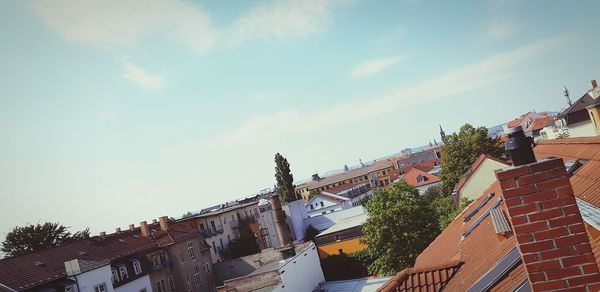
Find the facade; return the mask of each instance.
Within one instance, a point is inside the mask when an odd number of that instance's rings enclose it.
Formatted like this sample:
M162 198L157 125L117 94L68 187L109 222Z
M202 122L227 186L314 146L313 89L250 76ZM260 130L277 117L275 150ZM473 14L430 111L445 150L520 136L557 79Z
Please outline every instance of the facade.
M236 201L204 209L197 213L191 216L180 219L179 222L200 231L205 237L211 248L210 252L214 264L225 260L230 257L228 252L229 242L240 237L245 232L251 232L249 225L253 223L257 223L260 216L260 211L258 201L252 201L244 203ZM261 237L259 233L254 235Z
M503 125L504 133L508 132L508 130L515 127L520 126L522 127L526 135L535 138L539 137L541 132L543 128L550 124L553 124L555 118L550 113L546 112L536 113L538 112L529 112L522 115L518 118L511 121Z
M307 202L305 203L305 207L306 213L308 217L312 217L343 210L343 209L347 209L352 207L352 200L349 198L341 196L326 192L322 192L314 196Z
M402 271L388 281L378 291L397 291L401 286L404 291L526 291L600 291L600 274L598 267L600 256L600 191L598 187L600 181L600 137L540 141L534 150L538 162L495 170L496 180L439 235L417 258L414 267Z
M486 188L496 180L494 173L494 171L509 166L505 162L485 154L481 154L473 164L461 178L455 187L453 195L455 204L459 204L462 198L469 200L476 200L483 192Z
M416 167L408 167L401 170L396 170L392 172L391 176L394 180L392 181L396 182L401 180L405 182L416 189L420 192L423 192L430 188L441 183L440 178L430 173L420 169Z
M187 291L203 292L215 290L210 253L204 239L199 232L165 217L150 223L142 222L138 228L131 224L128 230L117 229L113 234L102 233L97 236L29 254L7 258L0 260L0 284L15 291L88 291L92 292L113 291L158 291L162 292ZM184 281L191 278L190 286Z
M337 223L331 227L317 235L315 239L315 243L317 246L320 258L323 259L327 258L328 256L361 251L367 247L366 245L360 242L360 238L363 236L362 225L366 222L367 214L355 215Z
M600 89L595 80L591 80L592 87L590 90L571 105L557 115L555 123L544 128L541 132L541 139L555 139L561 137L586 137L595 136L599 134L597 130L598 115L597 106L600 101Z

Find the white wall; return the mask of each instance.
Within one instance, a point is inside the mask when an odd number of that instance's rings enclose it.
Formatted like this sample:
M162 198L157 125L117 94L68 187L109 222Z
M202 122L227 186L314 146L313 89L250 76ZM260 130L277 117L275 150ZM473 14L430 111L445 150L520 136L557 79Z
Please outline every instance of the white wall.
M99 284L104 283L106 288L106 292L110 292L114 291L111 279L112 273L110 265L106 265L99 268L82 273L75 276L80 292L94 292L94 287Z
M497 161L490 159L486 158L484 162L479 166L469 179L463 186L460 191L460 198L466 198L470 200L475 200L479 198L483 193L496 179L494 171L503 168L508 167L507 165Z
M259 220L259 224L261 228L265 228L267 229L269 234L268 237L270 241L272 247L280 247L281 245L276 229L273 216L272 210L266 210L268 211L261 212L260 215Z
M152 288L149 275L146 275L145 277L139 278L124 285L118 287L113 290L116 292L137 292L145 288L147 292L149 292L153 291ZM168 283L164 283L167 284L168 286Z
M283 282L272 291L298 292L313 291L320 283L324 282L324 276L320 264L319 258L316 247L313 243L294 257L288 260L279 268L279 272Z

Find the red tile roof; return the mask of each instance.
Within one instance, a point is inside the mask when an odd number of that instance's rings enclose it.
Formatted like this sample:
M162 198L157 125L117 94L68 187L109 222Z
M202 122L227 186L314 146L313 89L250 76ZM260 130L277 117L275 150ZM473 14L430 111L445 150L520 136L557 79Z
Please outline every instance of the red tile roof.
M460 267L462 263L458 262L454 262L442 266L423 269L406 268L393 277L385 284L376 291L380 292L413 291L433 292L436 291L440 291L453 276Z
M400 178L403 180L413 187L419 187L439 182L441 181L437 176L430 174L426 172L413 167L412 167ZM425 177L425 181L420 182L416 179L420 176Z
M186 241L201 236L197 231L179 223L169 221L170 230L166 232L160 229L159 223L149 224L153 238L142 238L139 226L134 231L126 230L118 234L110 234L103 238L99 236L28 254L6 258L0 260L0 283L19 291L32 288L61 278L66 276L64 262L77 258L85 260L100 261L107 260L111 261L121 258L134 255L141 252L148 252L170 243ZM38 261L44 263L44 266L37 266L33 264Z

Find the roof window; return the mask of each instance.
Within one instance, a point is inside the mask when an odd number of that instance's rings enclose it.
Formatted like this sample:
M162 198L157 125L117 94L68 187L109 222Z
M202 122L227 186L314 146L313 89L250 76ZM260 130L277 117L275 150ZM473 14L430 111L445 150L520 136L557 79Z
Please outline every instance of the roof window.
M490 208L484 213L480 215L475 222L473 222L471 226L469 226L463 235L463 237L466 237L472 233L479 224L489 215L490 215L491 211L493 210L502 203L502 198L498 198Z
M493 193L489 193L483 201L474 209L465 215L464 220L464 222L468 222L482 207L486 205L489 200L496 194L492 192Z

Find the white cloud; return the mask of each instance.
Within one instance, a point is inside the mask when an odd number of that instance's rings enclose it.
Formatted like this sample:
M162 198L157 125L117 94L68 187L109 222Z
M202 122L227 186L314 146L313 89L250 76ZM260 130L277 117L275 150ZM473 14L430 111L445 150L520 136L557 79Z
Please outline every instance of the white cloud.
M398 55L390 57L372 60L367 61L358 65L352 70L351 75L352 78L362 78L370 76L381 72L385 70L390 68L406 58L406 55Z
M504 22L496 22L492 23L488 29L487 34L488 37L494 39L505 39L514 35L518 32L518 26L513 22L506 21Z
M331 21L331 8L337 4L330 0L306 0L300 1L288 0L286 1L275 1L265 5L256 7L240 18L233 26L231 32L231 42L235 45L246 41L259 39L260 40L303 39L325 31L328 27Z
M252 117L230 132L217 137L213 141L215 145L232 145L262 143L270 139L278 138L283 135L294 135L300 133L344 126L395 112L399 110L406 110L420 104L430 103L434 101L483 88L506 78L511 74L504 70L520 64L545 52L555 47L564 45L567 41L563 36L538 40L513 50L495 55L472 64L461 67L408 88L399 90L394 93L373 99L365 99L345 103L319 111L311 112L306 112L294 109L271 114Z
M163 76L148 73L145 69L128 62L125 64L124 73L123 77L128 80L137 85L146 89L155 90L161 88L164 84L165 80Z
M45 24L59 32L65 39L79 42L101 48L112 48L117 46L130 45L143 38L155 33L159 33L180 43L189 49L195 51L204 51L212 47L216 40L216 33L211 24L211 19L209 15L190 3L174 0L130 0L126 1L118 0L97 1L93 0L60 0L56 1L40 0L32 3L32 9L42 20Z

